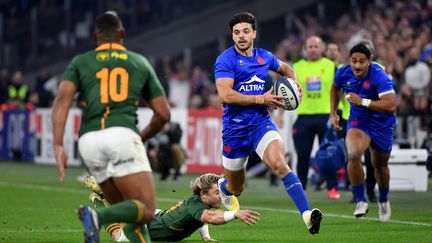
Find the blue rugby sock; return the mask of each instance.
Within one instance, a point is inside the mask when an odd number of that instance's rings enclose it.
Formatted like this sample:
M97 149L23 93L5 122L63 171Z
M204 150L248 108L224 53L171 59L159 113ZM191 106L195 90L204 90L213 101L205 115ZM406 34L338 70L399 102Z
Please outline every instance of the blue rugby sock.
M292 172L290 172L283 178L282 179L283 182L287 192L297 207L301 214L306 211L311 209L307 199L301 183L296 175Z
M226 195L232 195L232 193L230 193L226 187L226 186L228 182L229 181L225 178L223 182L222 182L220 186L220 190Z
M389 187L384 188L380 188L379 186L379 196L378 201L381 202L387 202L388 200Z
M362 184L355 186L353 184L352 188L352 191L356 199L356 202L361 202L359 201L367 202L365 192L365 185L363 182Z

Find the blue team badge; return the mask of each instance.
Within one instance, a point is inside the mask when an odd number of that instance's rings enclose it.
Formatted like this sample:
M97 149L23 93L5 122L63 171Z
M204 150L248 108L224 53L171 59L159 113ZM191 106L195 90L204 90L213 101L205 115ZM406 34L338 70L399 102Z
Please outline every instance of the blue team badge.
M243 60L239 60L239 64L242 65L246 64L245 63Z
M307 91L321 91L321 81L317 80L319 81L307 81L306 84L307 88L306 86Z

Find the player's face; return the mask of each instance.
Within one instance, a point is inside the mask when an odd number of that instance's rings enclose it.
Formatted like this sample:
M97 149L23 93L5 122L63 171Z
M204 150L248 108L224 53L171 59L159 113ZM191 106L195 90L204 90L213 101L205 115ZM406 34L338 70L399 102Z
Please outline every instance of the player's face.
M350 65L354 74L357 78L361 78L364 77L367 73L370 65L370 61L366 56L365 54L357 52L356 52L352 54L350 58Z
M207 194L204 195L204 203L211 207L212 208L217 208L221 207L221 200L217 184L214 184Z
M253 42L256 37L256 31L254 30L253 29L251 24L247 23L239 23L233 26L232 35L233 40L237 49L243 52L246 52L253 47Z

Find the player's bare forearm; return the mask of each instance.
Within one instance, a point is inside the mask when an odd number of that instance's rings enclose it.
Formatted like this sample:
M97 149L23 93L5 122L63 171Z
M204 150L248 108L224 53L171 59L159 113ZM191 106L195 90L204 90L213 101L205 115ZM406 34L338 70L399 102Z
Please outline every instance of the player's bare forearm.
M225 211L221 210L204 210L201 217L201 222L205 224L209 224L216 225L226 224L227 222L224 217L224 215Z
M163 127L170 119L170 108L167 100L165 96L159 96L153 99L148 103L150 108L152 109L154 113L152 118L151 118L150 122L140 133L141 137L144 142L159 132Z
M232 89L234 81L233 79L225 78L221 78L216 80L216 85L218 94L223 104L229 104L245 106L256 104L256 97L252 95L245 95L238 92Z
M391 113L395 111L397 107L397 98L395 93L389 93L382 96L381 96L379 100L375 100L366 99L367 100L368 100L368 104L367 108L376 111L380 112ZM346 97L349 102L355 105L361 106L363 105L363 101L366 98L361 98L358 94L352 93L348 93Z
M375 101L371 101L369 108L370 109L380 112L391 113L395 112L395 111L397 107L397 98L396 94L392 93L390 93L380 97L380 99Z
M65 174L65 170L67 167L67 162L68 156L66 151L63 145L63 135L67 117L69 109L73 99L73 97L76 92L76 88L74 83L70 81L62 81L59 88L59 92L54 102L52 112L53 141L56 162L57 166L57 170L60 181L64 181Z
M63 146L63 137L64 129L69 110L74 96L76 92L75 86L72 82L68 81L63 81L60 85L58 94L55 99L53 104L52 113L53 138L54 146L58 145Z
M295 72L291 66L280 60L279 61L280 64L278 69L277 72L283 76L289 77L290 78L294 80L298 83L297 81L297 77Z
M226 215L227 211L229 213L233 211L214 210L216 211L210 210L204 210L204 211L201 217L201 222L205 224L219 225L224 224L234 219L227 220ZM250 210L240 210L237 212L235 212L235 217L249 225L256 224L256 223L259 219L260 214L257 212Z
M218 93L222 103L243 106L253 105L258 104L265 105L273 109L278 108L282 106L282 101L283 97L279 97L273 94L273 88L261 95L245 95L232 89L234 80L229 78L221 78L216 80L216 85Z
M336 114L337 108L341 98L342 94L341 89L336 88L333 83L331 87L330 104L330 114Z
M300 83L298 82L297 77L297 76L294 70L291 66L280 60L279 61L279 67L277 71L280 74L284 76L288 77L293 80L296 84L298 89L299 97L300 95L300 100L302 100L303 94L303 89Z
M337 114L337 108L342 94L341 89L336 88L334 85L335 84L332 84L330 92L331 92L330 99L330 118L331 124L334 128L339 129L339 121L340 119L338 115Z

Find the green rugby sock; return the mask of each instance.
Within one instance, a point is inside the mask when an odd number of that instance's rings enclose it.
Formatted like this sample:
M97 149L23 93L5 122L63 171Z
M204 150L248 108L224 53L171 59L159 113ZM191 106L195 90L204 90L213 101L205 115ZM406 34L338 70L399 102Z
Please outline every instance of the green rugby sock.
M112 235L113 231L116 230L121 229L121 225L118 223L103 223L102 226L108 234ZM102 201L97 198L95 198L93 202L96 208L105 208L108 206L109 206L107 202Z
M100 224L103 225L107 223L115 223L119 222L132 223L142 223L144 220L144 216L145 208L144 204L136 200L129 200L118 203L108 206L109 207L97 208L96 210L98 214Z
M135 223L129 223L123 227L123 231L129 240L133 243L151 243L150 235L146 225L139 224Z

